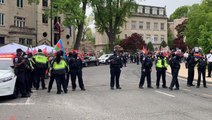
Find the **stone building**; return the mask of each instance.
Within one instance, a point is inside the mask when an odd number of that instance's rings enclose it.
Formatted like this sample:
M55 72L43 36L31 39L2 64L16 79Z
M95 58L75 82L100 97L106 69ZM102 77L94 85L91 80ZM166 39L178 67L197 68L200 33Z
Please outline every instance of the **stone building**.
M50 0L40 0L40 1L38 5L34 4L29 5L27 0L0 0L0 45L8 44L13 42L22 44L28 46L34 46L44 44L51 45L51 24L50 18L44 15L46 8L47 10L50 6ZM64 46L67 48L71 48L74 38L74 29L71 25L67 27L62 25L62 23L64 19L63 15L59 15L59 16L54 18L52 21L52 45L56 44L57 41L61 38L63 41ZM59 34L58 29L55 28L56 23L60 23L57 25L61 26L61 37Z
M167 27L168 19L166 13L166 7L149 6L145 5L139 5L136 11L132 10L131 12L133 12L133 15L127 18L126 21L127 21L123 27L122 25L121 32L118 36L117 34L117 38L122 39L123 39L129 36L133 33L137 33L143 36L143 38L145 41L147 43L151 41L152 42L154 47L159 47L160 43L163 41L167 42ZM99 51L105 48L105 47L108 43L108 39L105 33L103 35L97 32L95 38L96 36L96 41L95 45L96 47L96 51Z

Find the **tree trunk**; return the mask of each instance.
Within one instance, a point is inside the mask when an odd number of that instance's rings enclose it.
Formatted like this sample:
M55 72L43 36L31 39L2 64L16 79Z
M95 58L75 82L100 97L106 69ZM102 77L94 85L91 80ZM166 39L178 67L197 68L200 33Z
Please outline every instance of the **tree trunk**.
M84 26L84 21L80 21L80 25L79 23L77 30L78 29L76 40L75 44L74 45L74 49L77 50L78 50L80 46L80 42L82 39L83 32ZM85 16L87 2L89 1L85 0L81 0L83 1L82 4L83 4L82 9Z
M108 33L107 36L108 34L109 42L109 48L110 52L113 52L114 50L114 44L116 37L116 35L112 33Z
M83 28L84 26L82 22L79 26L78 24L78 33L77 31L76 41L74 45L74 49L77 50L78 50L80 46L80 42L82 38Z

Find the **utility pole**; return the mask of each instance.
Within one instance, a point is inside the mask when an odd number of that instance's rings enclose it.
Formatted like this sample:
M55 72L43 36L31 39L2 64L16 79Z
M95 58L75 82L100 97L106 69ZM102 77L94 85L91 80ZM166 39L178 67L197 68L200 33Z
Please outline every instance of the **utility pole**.
M52 4L52 0L50 0L51 4L50 2L51 6L50 11L50 17L51 15L50 19L51 23L50 21L51 26L50 24L51 29L50 27L51 30L50 35L51 35L50 40L51 38L50 43L51 41L51 46L53 46L52 42L53 44L53 40L51 39L53 39L52 34L53 33L52 30L53 30L52 23L52 16L53 18L52 11L53 7Z

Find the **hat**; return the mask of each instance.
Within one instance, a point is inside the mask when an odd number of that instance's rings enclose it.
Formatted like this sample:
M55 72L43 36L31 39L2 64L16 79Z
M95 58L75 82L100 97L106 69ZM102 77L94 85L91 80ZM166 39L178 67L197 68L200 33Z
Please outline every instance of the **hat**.
M151 50L150 52L149 50L148 54L152 54Z
M23 52L22 49L20 49L20 48L16 50L17 54L19 52Z

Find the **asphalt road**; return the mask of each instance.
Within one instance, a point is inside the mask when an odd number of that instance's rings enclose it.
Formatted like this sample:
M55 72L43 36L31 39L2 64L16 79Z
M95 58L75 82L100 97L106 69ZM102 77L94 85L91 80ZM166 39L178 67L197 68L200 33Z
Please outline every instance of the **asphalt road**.
M207 89L202 87L198 89L194 87L186 87L186 81L182 79L180 81L180 91L170 91L167 89L150 89L146 88L146 81L145 84L144 89L138 89L138 85L140 78L140 66L133 64L128 64L128 67L123 68L120 80L122 90L110 90L109 83L109 66L102 65L97 67L88 67L83 70L83 76L86 88L86 92L80 91L79 87L75 92L70 91L66 94L56 95L56 86L54 86L52 92L48 94L46 90L34 91L31 98L20 98L12 100L8 99L0 100L0 120L212 120L212 85L208 85ZM154 88L156 79L155 71L152 72L152 82ZM167 85L170 85L171 77L167 74ZM70 85L69 88L71 90Z

